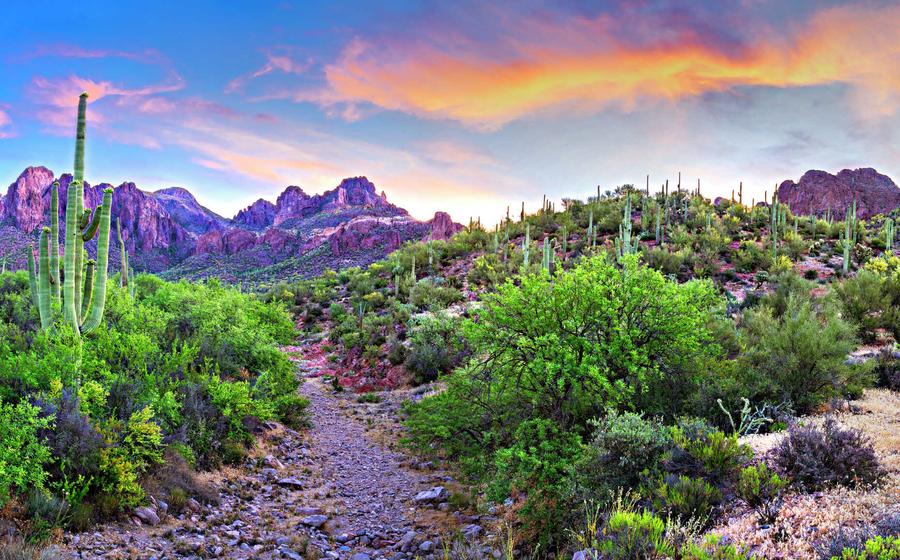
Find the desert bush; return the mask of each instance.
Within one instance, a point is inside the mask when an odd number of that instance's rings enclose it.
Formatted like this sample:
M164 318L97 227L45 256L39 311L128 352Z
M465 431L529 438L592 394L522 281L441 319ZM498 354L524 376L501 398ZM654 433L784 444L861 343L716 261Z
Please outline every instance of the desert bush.
M595 491L600 489L635 488L648 479L654 479L660 471L660 464L673 445L672 438L668 429L659 422L635 413L620 413L611 411L605 418L592 422L594 429L590 447L586 457L586 464L580 468L588 479L587 486Z
M673 554L675 548L666 540L666 523L649 511L636 512L619 510L612 513L606 522L601 535L598 548L604 559L617 560L630 560L638 558L650 560L667 558Z
M711 534L704 537L702 541L698 543L689 543L680 549L681 556L681 560L755 560L756 557L745 553L733 544L725 544L722 538Z
M811 425L795 425L790 428L786 437L770 453L770 460L774 468L790 479L791 483L807 491L815 490L837 485L852 487L876 483L885 475L870 441L858 430L842 428L833 417L827 417L821 429Z
M744 362L761 377L772 381L774 393L766 400L778 402L790 401L798 413L806 413L829 398L841 394L852 377L853 369L845 363L846 356L855 346L854 328L842 318L835 307L827 302L816 304L809 299L791 294L784 303L784 312L776 317L772 307L765 305L747 312L742 330L746 343Z
M657 485L653 498L654 509L676 519L683 520L700 520L705 524L715 517L715 509L722 503L724 496L720 490L701 478L693 478L683 475L669 475Z
M735 495L756 511L762 523L770 524L774 522L780 510L782 493L787 484L786 480L782 479L778 474L770 470L764 462L746 467L740 471L735 490Z
M459 366L468 355L469 351L459 331L459 321L444 314L439 314L432 316L419 316L410 321L410 342L411 346L405 360L406 368L415 374L414 383L420 384L432 381Z
M464 300L462 294L458 289L443 285L440 279L431 278L422 280L416 283L410 291L409 300L411 304L421 309L427 308L435 311L445 309L454 303Z
M684 261L684 255L680 252L672 252L664 247L655 247L645 251L643 257L648 266L661 272L668 275L678 275Z
M833 557L832 560L895 560L900 559L900 536L894 536L884 537L878 536L865 542L861 549L844 549L841 555Z
M3 444L0 448L0 505L4 505L14 492L34 489L39 490L43 488L46 478L45 464L49 463L51 456L50 451L39 437L39 431L48 427L51 419L41 417L39 409L25 402L15 404L0 402L0 440Z

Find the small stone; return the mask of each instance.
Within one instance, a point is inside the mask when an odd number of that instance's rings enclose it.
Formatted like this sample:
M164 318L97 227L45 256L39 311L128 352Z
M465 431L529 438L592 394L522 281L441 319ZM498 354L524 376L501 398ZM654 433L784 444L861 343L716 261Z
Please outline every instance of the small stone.
M441 486L437 486L425 491L420 492L412 499L416 502L421 503L437 503L446 501L449 495L446 489Z
M297 509L297 515L303 516L320 515L324 513L323 508L315 507L302 507Z
M303 488L302 482L298 479L294 477L290 477L286 478L278 479L277 484L283 487L299 490Z
M371 560L371 558L368 554L361 552L355 554L350 557L350 560Z
M311 515L303 518L300 522L304 525L315 528L319 528L325 524L328 520L328 517L320 514L321 515Z
M422 552L431 552L434 548L434 544L432 541L426 540L419 545L418 549Z
M160 520L156 510L150 507L139 507L134 510L134 515L142 522L154 527L159 524Z

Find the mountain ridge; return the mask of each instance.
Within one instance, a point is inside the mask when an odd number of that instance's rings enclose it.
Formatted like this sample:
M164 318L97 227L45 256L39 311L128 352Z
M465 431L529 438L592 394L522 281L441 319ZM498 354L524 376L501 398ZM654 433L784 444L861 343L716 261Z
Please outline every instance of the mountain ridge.
M336 263L364 265L377 260L406 241L428 237L446 238L462 228L441 211L430 221L417 221L404 209L389 202L384 192L378 193L373 183L364 177L346 178L337 186L320 194L308 195L300 186L289 186L281 192L275 203L260 199L228 219L203 206L189 190L183 187L171 187L150 191L141 190L134 182L125 182L116 187L106 183L94 185L85 182L85 206L99 206L103 188L114 187L112 217L121 222L123 239L134 266L140 270L177 275L172 269L182 270L187 277L221 276L230 279L253 276L254 267L267 268L283 260L302 259L315 249L323 248L316 260L319 266L309 266L310 273L321 272L321 267ZM24 267L24 248L35 240L41 227L49 223L50 188L54 180L59 180L59 198L64 201L72 176L64 173L57 178L54 172L44 166L30 166L24 170L0 197L0 240L6 240L1 250L20 267ZM236 256L246 253L243 265L237 258L226 271L209 264L209 258ZM118 265L118 244L114 243L112 262ZM60 217L64 214L64 204L60 204ZM95 251L91 243L88 252Z

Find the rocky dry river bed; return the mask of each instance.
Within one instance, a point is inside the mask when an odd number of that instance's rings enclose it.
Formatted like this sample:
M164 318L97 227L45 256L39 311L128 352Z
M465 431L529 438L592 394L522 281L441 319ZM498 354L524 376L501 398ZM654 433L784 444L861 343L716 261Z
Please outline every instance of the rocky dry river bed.
M482 543L496 540L489 529L496 524L494 516L454 511L452 494L461 488L448 474L391 448L391 437L378 427L395 425L400 396L391 394L379 403L360 403L355 395L336 392L318 376L321 361L297 360L299 370L306 380L300 391L310 400L310 427L300 433L275 424L267 424L258 449L242 468L225 470L217 475L221 495L219 505L202 507L194 501L192 510L177 517L167 516L163 504L141 509L140 516L90 532L65 536L61 551L66 558L141 558L146 559L205 558L316 559L395 560L443 558L446 549L464 547L467 556L500 557L499 549Z

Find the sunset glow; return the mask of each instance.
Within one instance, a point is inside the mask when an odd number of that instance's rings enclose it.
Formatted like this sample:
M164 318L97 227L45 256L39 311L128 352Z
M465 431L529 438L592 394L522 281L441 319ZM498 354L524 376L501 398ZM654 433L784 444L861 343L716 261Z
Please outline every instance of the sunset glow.
M263 2L252 12L195 2L176 18L155 16L98 1L83 9L94 19L90 34L68 23L81 17L62 4L36 28L32 15L14 8L3 24L4 78L0 84L0 171L9 183L26 163L49 166L60 174L71 164L65 146L79 92L91 94L91 136L102 143L89 156L93 181L134 181L147 190L176 185L189 187L210 207L228 216L260 196L272 199L289 183L316 193L335 186L344 176L367 175L393 200L423 218L442 208L462 222L473 214L496 220L508 205L537 204L544 193L558 200L625 183L643 184L648 173L654 188L680 171L688 184L700 179L708 194L727 194L741 180L755 197L781 179L796 178L810 167L831 171L868 165L894 176L900 173L896 147L900 101L900 6L886 2L791 2L735 2L726 10L698 4L689 9L668 2L600 3L589 8L535 3L502 10L497 7L395 3L375 9L346 4L325 9L289 2ZM470 192L484 196L477 210L464 196ZM46 29L58 27L72 32L48 35Z

